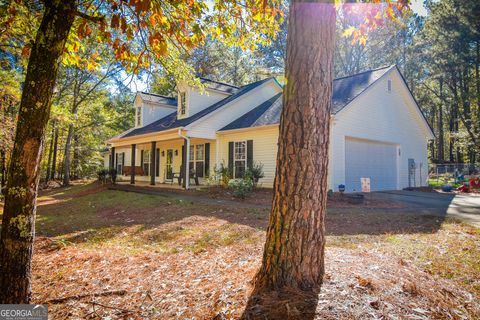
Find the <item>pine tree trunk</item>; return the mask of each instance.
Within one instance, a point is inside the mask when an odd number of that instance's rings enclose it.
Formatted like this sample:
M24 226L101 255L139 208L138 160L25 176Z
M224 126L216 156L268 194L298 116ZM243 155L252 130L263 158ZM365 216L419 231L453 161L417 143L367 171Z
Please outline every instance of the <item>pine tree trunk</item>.
M256 276L254 294L290 287L305 290L315 290L320 287L324 273L324 262L325 230L324 223L327 195L330 114L332 94L334 44L335 38L335 6L330 3L304 3L293 1L290 6L286 62L286 76L287 82L283 97L283 109L280 124L279 144L276 167L276 176L274 186L274 195L261 268Z
M50 179L51 173L51 165L53 150L53 146L55 134L55 122L53 122L52 125L52 135L49 148L49 151L47 165L46 178L45 180L47 184Z
M73 175L73 180L75 180L79 179L79 165L80 161L79 156L79 137L77 133L74 133L73 139L74 143L73 148L72 171Z
M21 101L16 131L15 142L8 172L7 192L5 198L0 246L0 304L10 304L29 303L31 298L31 263L35 230L36 199L39 179L40 161L43 152L45 131L50 113L52 95L60 60L68 34L75 17L76 1L72 0L53 0L44 2L45 10L30 56Z
M73 133L74 127L72 122L69 126L68 132L66 140L64 152L63 167L62 166L63 174L63 186L68 186L70 183L70 154L71 142L73 135Z
M4 150L1 150L0 153L0 159L1 163L0 174L1 175L0 182L0 193L3 193L3 189L5 185L6 179L6 155Z
M437 159L439 162L443 162L445 158L444 150L445 150L444 134L443 121L443 78L440 78L440 104L438 110L438 118L437 116L438 121L437 125L438 129L438 138L437 155Z
M58 137L59 133L58 124L55 129L54 138L53 157L51 169L51 180L54 180L56 175L56 170L58 146Z

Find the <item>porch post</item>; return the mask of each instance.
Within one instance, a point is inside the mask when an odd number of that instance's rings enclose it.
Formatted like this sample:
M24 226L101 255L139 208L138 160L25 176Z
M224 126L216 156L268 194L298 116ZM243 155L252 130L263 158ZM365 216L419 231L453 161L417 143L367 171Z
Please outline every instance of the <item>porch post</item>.
M111 170L115 168L115 147L112 147L111 150L110 168L109 169Z
M131 177L130 182L131 184L135 184L135 166L136 158L136 144L132 144L131 147Z
M189 153L190 147L190 141L188 138L184 138L184 144L182 156L183 174L183 182L182 186L186 189L189 189L189 184L190 180L189 173L189 161L190 151Z
M152 140L151 144L150 163L150 172L151 180L150 185L155 185L155 178L156 174L155 170L156 158L156 142Z

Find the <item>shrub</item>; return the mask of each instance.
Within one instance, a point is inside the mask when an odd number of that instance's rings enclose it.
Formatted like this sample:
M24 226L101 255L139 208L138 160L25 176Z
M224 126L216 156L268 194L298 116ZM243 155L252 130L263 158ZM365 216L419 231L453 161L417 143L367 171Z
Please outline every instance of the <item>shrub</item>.
M107 178L109 174L109 170L107 169L102 169L98 171L97 172L98 180L104 184L106 183Z
M245 172L245 177L251 179L253 182L253 187L256 187L259 180L260 179L264 177L263 165L264 164L255 162L256 163L253 163L252 167L247 169L246 174Z
M233 179L228 182L228 184L229 188L233 190L233 192L234 196L243 199L245 199L246 195L253 190L253 182L250 178L247 178L243 179Z
M110 177L112 184L115 184L116 183L117 175L117 170L115 169L110 169L109 172Z
M224 187L225 187L229 186L229 182L232 178L233 177L232 173L227 166L226 168L222 163L218 169L215 165L215 167L214 170L217 177L218 175L220 185Z

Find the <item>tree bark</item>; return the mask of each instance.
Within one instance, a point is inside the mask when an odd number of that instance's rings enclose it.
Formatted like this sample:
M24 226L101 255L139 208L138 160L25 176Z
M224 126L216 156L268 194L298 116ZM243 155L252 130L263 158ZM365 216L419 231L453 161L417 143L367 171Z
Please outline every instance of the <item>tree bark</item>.
M50 113L53 90L60 61L68 35L75 17L76 1L72 0L51 0L44 2L45 6L44 13L30 56L20 105L14 146L9 170L0 244L0 304L12 304L29 303L31 299L31 262L35 229L36 199L38 187L40 167L40 161L43 152L45 131Z
M303 3L294 0L290 5L286 63L286 76L287 82L283 97L283 108L280 126L274 195L261 268L255 278L254 293L262 293L289 287L304 290L316 290L321 286L324 272L324 263L325 229L324 222L327 194L330 113L332 94L334 44L335 40L335 6L331 3Z

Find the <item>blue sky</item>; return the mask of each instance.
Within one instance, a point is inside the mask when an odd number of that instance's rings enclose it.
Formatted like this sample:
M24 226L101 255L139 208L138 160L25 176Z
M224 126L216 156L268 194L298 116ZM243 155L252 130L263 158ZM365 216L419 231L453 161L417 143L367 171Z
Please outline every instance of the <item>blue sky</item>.
M427 11L423 4L423 0L412 0L411 3L411 7L413 11L419 15L424 16L428 15L427 14Z

